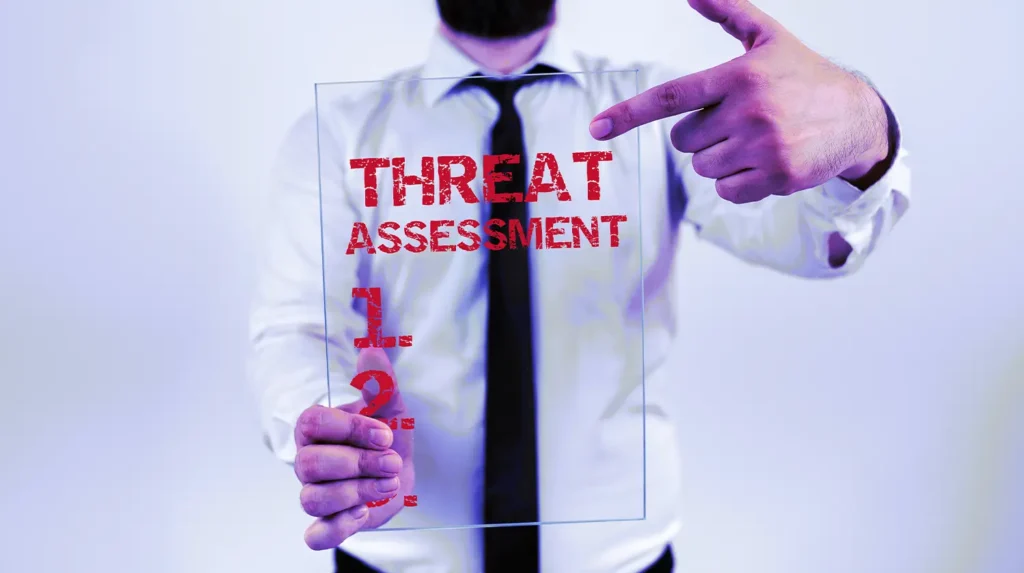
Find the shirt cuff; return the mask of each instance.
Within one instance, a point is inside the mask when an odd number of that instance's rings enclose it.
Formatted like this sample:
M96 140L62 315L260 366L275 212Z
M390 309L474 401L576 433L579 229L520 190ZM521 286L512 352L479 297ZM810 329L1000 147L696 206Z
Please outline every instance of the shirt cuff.
M909 189L909 171L904 161L908 154L905 149L898 149L895 159L889 169L881 179L863 191L843 179L836 177L826 182L819 188L812 190L814 209L824 216L853 248L858 253L871 242L874 226L872 222L879 212L892 205L894 191L907 196Z

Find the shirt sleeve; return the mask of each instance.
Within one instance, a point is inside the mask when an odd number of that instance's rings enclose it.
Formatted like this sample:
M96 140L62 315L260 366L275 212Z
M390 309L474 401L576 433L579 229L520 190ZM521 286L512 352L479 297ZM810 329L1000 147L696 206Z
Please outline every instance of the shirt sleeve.
M834 178L817 187L801 191L788 196L772 196L758 202L738 205L722 199L715 190L715 181L698 175L692 167L692 155L679 152L672 147L669 135L672 124L680 118L673 118L660 125L671 157L672 177L681 183L686 203L683 220L692 224L700 238L716 245L748 262L798 276L810 278L827 278L850 274L862 266L866 258L907 211L910 198L910 174L898 124L894 126L896 154L891 166L879 180L863 191L841 178ZM829 237L837 232L853 249L842 266L834 267L829 262ZM656 84L681 76L656 68L652 75Z
M359 212L344 187L341 165L341 140L330 130L337 122L326 120L321 109L319 131L317 115L311 112L295 124L286 138L273 171L269 214L263 237L264 260L257 279L255 298L250 318L249 376L258 394L264 441L279 459L293 464L295 455L294 429L298 416L310 406L328 403L328 368L333 385L345 396L332 396L335 405L349 397L347 379L340 385L334 379L352 375L357 354L350 340L365 334L366 320L352 307L351 288L357 284L358 257L345 255L349 231Z

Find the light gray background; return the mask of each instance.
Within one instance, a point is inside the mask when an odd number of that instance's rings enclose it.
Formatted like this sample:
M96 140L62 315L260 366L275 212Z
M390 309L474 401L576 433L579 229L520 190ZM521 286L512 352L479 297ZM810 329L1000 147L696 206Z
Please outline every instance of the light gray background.
M305 550L295 480L261 445L253 397L244 380L245 322L268 165L289 123L312 102L312 82L376 77L419 60L436 21L430 0L369 3L350 0L0 0L0 439L0 571L327 572L327 555ZM762 0L759 4L815 48L871 75L900 115L914 171L914 202L908 216L857 277L814 284L750 268L705 245L686 242L684 331L679 349L681 438L685 456L686 526L676 545L680 571L711 573L1019 573L1024 570L1024 292L1021 215L1024 210L1018 155L1024 127L1020 112L1019 2L1009 0ZM697 69L739 54L739 44L691 11L684 0L562 0L565 40L588 51Z

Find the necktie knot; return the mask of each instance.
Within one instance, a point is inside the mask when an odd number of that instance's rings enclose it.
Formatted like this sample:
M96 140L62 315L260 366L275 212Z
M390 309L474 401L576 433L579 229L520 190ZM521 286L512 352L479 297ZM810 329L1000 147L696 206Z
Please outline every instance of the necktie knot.
M462 80L459 85L480 87L489 93L492 98L503 107L511 105L515 94L523 87L529 84L549 78L551 74L560 73L554 68L545 64L537 64L528 70L524 75L507 78L501 78L487 77L477 73Z

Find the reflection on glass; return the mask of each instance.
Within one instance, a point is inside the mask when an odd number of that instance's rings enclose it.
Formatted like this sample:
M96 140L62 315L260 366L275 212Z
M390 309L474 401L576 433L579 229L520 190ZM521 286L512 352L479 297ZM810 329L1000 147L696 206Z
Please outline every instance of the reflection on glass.
M629 134L606 143L594 140L587 129L594 114L615 102L589 101L584 90L551 90L556 83L619 82L622 99L636 94L635 70L597 74L532 74L499 80L445 78L317 85L317 102L324 299L330 403L385 421L394 431L396 448L414 470L399 490L373 505L402 504L402 510L379 529L415 529L640 519L644 518L643 304L633 299L641 282L640 137ZM366 359L374 351L387 358Z

